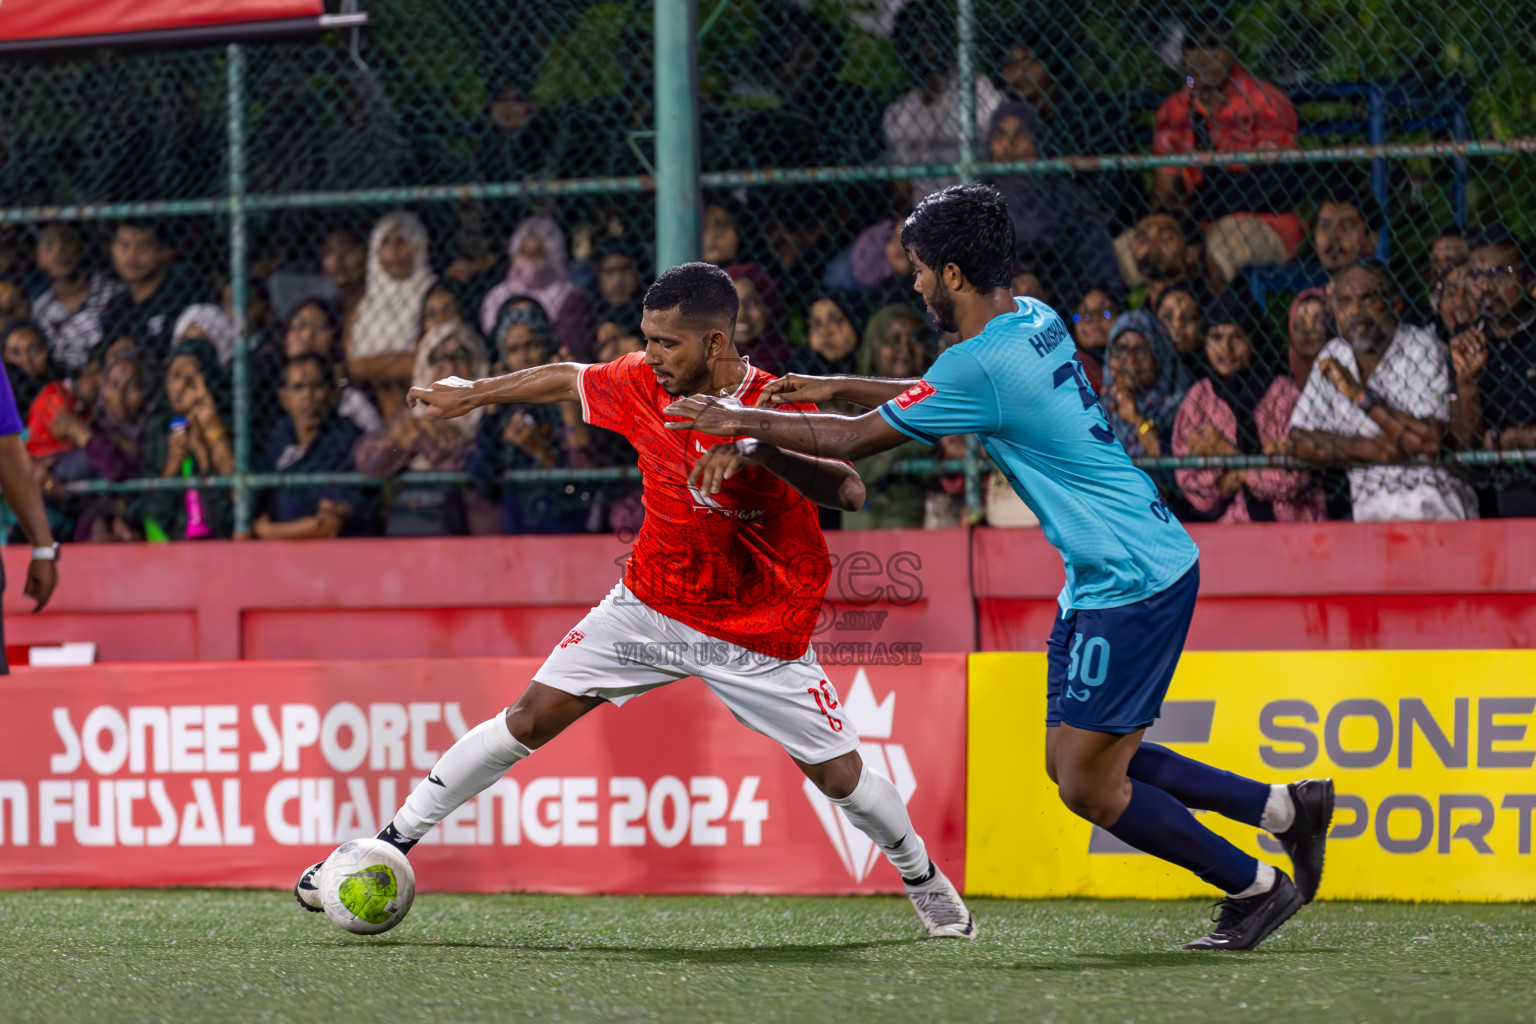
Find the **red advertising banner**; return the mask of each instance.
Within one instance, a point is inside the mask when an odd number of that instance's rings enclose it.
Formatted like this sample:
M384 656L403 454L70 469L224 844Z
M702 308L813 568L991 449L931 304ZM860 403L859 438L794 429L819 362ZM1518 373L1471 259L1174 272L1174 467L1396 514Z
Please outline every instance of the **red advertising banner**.
M159 30L189 28L306 17L315 18L323 13L323 0L5 0L0 5L0 41L10 41L110 35Z
M140 665L18 670L0 683L0 887L99 886L283 887L345 839L374 834L454 738L514 700L540 662L536 659L399 660ZM454 814L411 854L424 890L637 893L840 893L900 891L899 879L875 847L808 783L778 745L740 725L696 678L636 698L623 708L600 707ZM966 655L925 656L921 665L826 668L863 740L862 756L896 783L934 859L958 885L964 878L966 719Z

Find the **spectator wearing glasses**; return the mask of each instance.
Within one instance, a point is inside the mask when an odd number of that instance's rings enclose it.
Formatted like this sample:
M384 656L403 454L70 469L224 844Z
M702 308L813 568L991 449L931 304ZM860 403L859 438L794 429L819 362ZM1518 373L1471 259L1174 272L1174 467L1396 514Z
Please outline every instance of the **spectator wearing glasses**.
M1103 388L1103 360L1113 320L1121 311L1111 288L1101 283L1087 289L1072 306L1071 330L1076 346L1076 357L1083 366L1095 393L1101 393Z
M1353 514L1356 521L1424 520L1477 518L1477 500L1471 488L1439 466L1393 466L1412 456L1438 456L1449 414L1450 382L1446 349L1430 329L1400 323L1402 301L1384 267L1369 261L1340 268L1328 285L1329 302L1341 335L1322 348L1291 418L1290 437L1296 456L1323 464L1378 463L1348 470Z
M1468 447L1510 451L1536 449L1536 305L1530 294L1533 273L1521 246L1510 235L1500 232L1482 236L1471 245L1468 269L1480 315L1476 323L1453 337L1450 346L1457 390L1451 427L1459 440ZM1536 516L1536 490L1528 482L1494 487L1500 516Z

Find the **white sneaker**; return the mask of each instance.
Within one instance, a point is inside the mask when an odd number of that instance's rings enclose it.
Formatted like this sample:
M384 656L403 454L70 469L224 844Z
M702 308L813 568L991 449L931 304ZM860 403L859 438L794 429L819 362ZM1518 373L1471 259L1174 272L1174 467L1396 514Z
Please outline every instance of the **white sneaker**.
M302 873L294 888L294 896L301 907L310 912L322 912L323 908L321 894L315 882L315 877L325 862L321 861L311 866Z
M922 883L904 882L907 893L918 915L930 936L972 939L978 934L978 926L955 887L936 866L932 864L933 876Z

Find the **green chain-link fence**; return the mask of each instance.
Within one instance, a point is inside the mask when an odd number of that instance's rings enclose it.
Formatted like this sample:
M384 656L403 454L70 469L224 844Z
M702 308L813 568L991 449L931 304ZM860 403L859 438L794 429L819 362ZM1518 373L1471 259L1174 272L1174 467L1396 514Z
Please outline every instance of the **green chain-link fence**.
M31 434L56 516L82 539L250 529L260 535L630 529L638 520L632 452L563 409L500 409L462 430L421 421L400 406L409 381L557 358L605 359L638 345L638 295L659 266L696 253L729 269L744 300L737 345L771 371L918 374L948 341L929 326L893 232L914 200L948 181L989 180L1008 199L1020 240L1014 288L1062 311L1112 426L1184 517L1200 519L1383 514L1406 518L1526 509L1536 417L1536 345L1523 240L1536 228L1536 47L1517 3L1498 0L1429 9L1351 0L1290 4L1127 4L1106 12L1053 0L730 0L517 4L463 0L395 0L372 9L370 28L297 43L0 64L0 313L39 320L44 360L23 329L7 328L5 358L17 396L36 403ZM959 439L860 465L876 496L847 526L974 520L990 491L978 451ZM1364 257L1385 268L1344 274L1345 313L1311 290Z

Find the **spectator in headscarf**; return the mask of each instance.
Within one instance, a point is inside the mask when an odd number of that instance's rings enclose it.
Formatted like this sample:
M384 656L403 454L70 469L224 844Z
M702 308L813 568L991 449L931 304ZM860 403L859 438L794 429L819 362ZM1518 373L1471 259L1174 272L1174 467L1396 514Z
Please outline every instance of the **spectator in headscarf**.
M477 409L449 421L427 416L428 407L419 405L413 408L401 407L381 431L360 438L353 451L358 471L373 476L392 476L403 471L461 471L465 468L484 409ZM386 511L386 536L454 535L468 533L461 488L436 485L411 485L396 490ZM488 376L489 362L483 341L473 329L459 321L435 326L423 339L417 353L412 384L429 389L434 381L453 376L473 380Z
M0 327L0 349L19 413L25 420L34 401L47 385L61 378L62 374L50 357L43 329L33 321L13 318Z
M1107 420L1127 453L1133 456L1161 456L1171 443L1174 418L1190 384L1187 375L1156 317L1144 310L1124 313L1114 321L1110 333L1101 400Z
M790 349L783 336L785 317L777 288L766 272L754 264L736 264L727 268L727 272L734 282L740 302L734 338L735 349L753 365L777 376L785 372Z
M591 359L590 304L581 290L569 277L565 236L553 219L541 216L525 219L513 233L509 246L511 265L506 279L487 294L481 306L480 319L482 331L493 334L498 313L508 298L515 295L529 295L536 299L549 318L557 338L573 360L585 363Z
M436 280L429 266L428 235L421 221L414 214L397 210L380 219L370 236L364 293L347 330L348 378L371 385L380 411L387 417L403 405L405 390L409 384L419 334L418 320L424 298Z
M173 329L173 344L178 344L189 338L201 337L213 344L222 364L228 366L233 356L236 337L235 327L221 307L211 304L200 304L189 305L178 318Z
M156 410L145 436L142 473L169 479L190 476L226 475L234 471L232 438L227 428L230 407L228 383L212 345L204 339L191 339L170 349ZM186 537L190 503L181 489L147 492L138 507L144 519L153 520L159 533L173 540ZM213 536L229 537L232 524L232 506L227 488L195 488L202 514Z
M757 248L747 236L745 210L738 204L728 200L709 203L704 210L701 228L701 260L725 267L758 257Z
M1209 372L1191 387L1180 406L1174 425L1172 451L1176 456L1287 455L1291 450L1288 434L1291 414L1302 389L1287 372L1278 372L1262 357L1263 346L1244 300L1230 290L1219 297L1208 311L1204 350ZM1325 519L1324 497L1307 472L1270 468L1242 469L1179 469L1174 476L1193 513L1205 519L1226 523L1258 521L1307 522Z
M1091 280L1122 287L1113 241L1095 199L1064 175L1001 176L984 179L1002 194L1015 228L1016 243L1021 251L1027 247L1051 251L1066 281ZM1039 158L1038 143L1044 131L1036 110L1027 103L1005 102L994 111L985 136L977 145L981 160L999 163L1030 163Z
M1291 375L1298 385L1304 386L1318 354L1331 338L1333 333L1325 289L1319 287L1307 289L1297 294L1290 305L1288 313L1288 364Z
M258 466L262 472L282 473L355 472L352 450L360 434L354 424L336 414L335 364L323 355L309 350L289 360L280 391L284 415L269 438ZM331 538L355 532L364 510L365 500L359 489L329 485L274 488L258 496L258 513L252 529L257 539L298 539Z
M807 317L807 344L793 349L787 360L787 372L815 376L843 375L855 373L856 356L860 341L858 328L845 299L823 295L810 305Z
M598 324L594 334L594 357L596 362L601 363L611 362L623 355L644 350L644 341L639 337L637 326L611 319L605 319Z
M123 480L134 476L140 470L149 398L155 382L148 366L139 356L139 345L130 335L97 345L88 359L87 368L99 368L99 384L93 397L77 378L76 391L81 403L74 410L60 409L49 426L52 433L74 445L76 450L59 456L49 475L60 482L83 479ZM123 496L103 496L88 503L76 522L74 537L79 542L142 541L143 529L128 513L135 501Z
M1088 288L1072 306L1071 329L1076 346L1076 357L1083 366L1090 383L1096 394L1103 393L1103 360L1107 348L1111 324L1120 311L1113 291L1107 286L1095 285Z
M853 463L866 487L866 504L861 511L842 514L842 529L917 528L923 527L927 489L918 479L893 475L896 463L909 459L937 458L936 446L913 440ZM920 336L927 320L911 306L893 303L877 311L865 329L855 361L859 375L903 379L919 376L928 363Z

